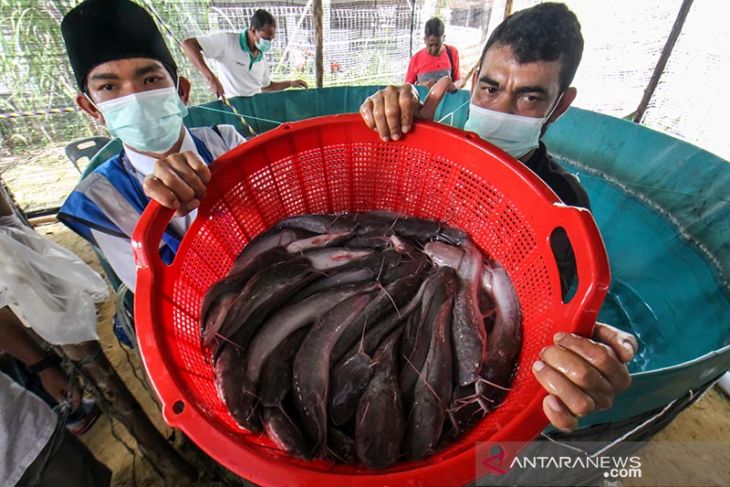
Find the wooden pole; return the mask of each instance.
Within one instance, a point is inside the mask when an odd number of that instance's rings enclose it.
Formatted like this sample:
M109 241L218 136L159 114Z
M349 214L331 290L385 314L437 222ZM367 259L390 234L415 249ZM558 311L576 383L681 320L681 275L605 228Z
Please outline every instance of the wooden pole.
M137 442L141 451L160 472L165 478L182 476L194 482L198 476L197 470L191 465L166 441L146 415L141 406L124 384L104 354L98 341L91 341L78 344L61 346L66 356L77 366L99 394L102 408L115 419L122 423Z
M645 90L641 101L637 109L634 114L633 121L636 123L641 123L649 103L657 87L673 49L681 32L691 6L694 0L684 0L681 6L676 19L660 56L648 85Z
M513 0L506 0L505 5L503 19L505 19L509 16L511 15L513 7Z
M313 0L313 18L315 41L315 54L316 76L316 85L318 89L323 87L324 64L323 53L323 0Z
M56 223L58 222L57 213L53 213L53 214L41 216L34 217L30 217L28 220L30 226L34 227L47 224Z
M413 34L415 23L415 0L411 0L411 12L410 33L409 56L409 61L413 54Z

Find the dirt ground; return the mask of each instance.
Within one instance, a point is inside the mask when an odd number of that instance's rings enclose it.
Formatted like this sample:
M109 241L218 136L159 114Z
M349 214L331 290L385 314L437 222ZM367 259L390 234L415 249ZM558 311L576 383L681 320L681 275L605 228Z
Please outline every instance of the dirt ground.
M21 155L0 157L0 173L8 186L13 193L18 204L26 213L31 211L57 207L61 204L77 183L80 175L64 153L64 145L51 145L43 148L25 152ZM79 164L82 171L88 161L84 160Z
M142 457L133 440L121 425L103 416L82 438L98 458L113 470L113 486L149 485L164 485L162 480ZM697 441L730 443L730 400L714 388L708 394L682 413L664 430L654 438L653 443L662 442ZM121 347L111 331L111 323L115 305L111 300L101 308L98 330L103 349L110 361L156 425L165 436L172 437L173 431L165 425L151 393L145 388L141 378L143 373L136 355ZM37 227L38 231L77 254L98 271L103 273L91 247L60 224L56 223ZM650 485L651 472L645 461L642 485ZM168 485L186 485L179 479L168 479ZM195 485L221 485L220 482L201 481ZM175 445L181 444L181 436L178 432L175 436ZM682 470L682 464L674 467Z

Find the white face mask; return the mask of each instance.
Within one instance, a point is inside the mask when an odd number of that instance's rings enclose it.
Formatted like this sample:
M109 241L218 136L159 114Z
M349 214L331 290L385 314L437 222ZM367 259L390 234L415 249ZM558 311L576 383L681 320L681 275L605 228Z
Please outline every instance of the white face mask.
M126 96L95 104L98 110L103 114L107 128L112 135L120 138L126 145L139 151L155 153L163 153L171 149L179 139L184 117L187 115L187 110L178 93L176 88L170 87L131 94Z
M471 102L469 106L469 116L464 126L464 130L474 132L483 139L493 144L518 159L524 156L532 150L538 147L542 128L552 114L562 98L562 93L553 107L545 117L537 118L523 116L500 112L480 107Z

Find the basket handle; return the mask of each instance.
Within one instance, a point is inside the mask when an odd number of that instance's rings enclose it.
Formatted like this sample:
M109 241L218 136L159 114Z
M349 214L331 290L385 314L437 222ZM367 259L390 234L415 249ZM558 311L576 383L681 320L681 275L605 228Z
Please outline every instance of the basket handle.
M159 244L162 239L164 232L175 213L175 210L166 208L152 199L143 212L134 230L132 237L132 245L133 253L137 267L137 272L138 276L150 272L155 276L164 271L165 266L159 254Z
M554 229L562 227L565 231L573 249L575 260L578 283L576 291L571 300L566 304L560 300L560 307L563 311L564 319L569 320L576 319L575 315L580 308L583 312L577 318L576 331L590 336L596 319L608 290L611 278L608 258L603 240L591 212L587 209L565 205L561 203L554 203L555 211ZM581 242L586 244L576 247L573 242Z

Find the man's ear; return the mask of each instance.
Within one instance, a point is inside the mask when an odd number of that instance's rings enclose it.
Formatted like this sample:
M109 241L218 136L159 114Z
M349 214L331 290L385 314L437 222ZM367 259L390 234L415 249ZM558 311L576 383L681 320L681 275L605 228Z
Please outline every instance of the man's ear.
M568 109L575 99L577 95L577 89L574 87L568 87L565 91L560 101L550 117L547 122L548 124L553 122L557 120Z
M79 107L93 118L103 123L104 123L104 119L101 113L91 102L84 94L78 94L76 98L76 102Z
M188 102L191 88L191 82L186 78L182 76L179 76L178 87L178 93L185 104L189 103Z
M473 98L474 92L476 89L478 82L479 69L474 69L473 74L472 72L471 86L470 95L470 99Z

